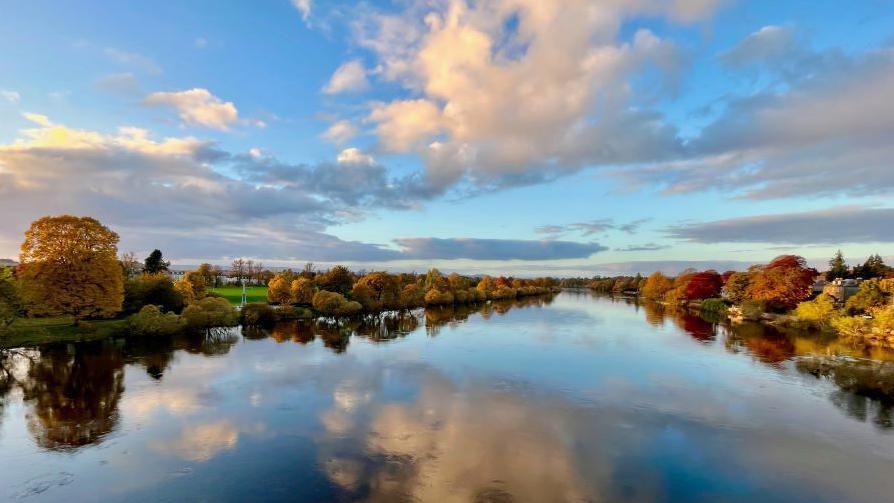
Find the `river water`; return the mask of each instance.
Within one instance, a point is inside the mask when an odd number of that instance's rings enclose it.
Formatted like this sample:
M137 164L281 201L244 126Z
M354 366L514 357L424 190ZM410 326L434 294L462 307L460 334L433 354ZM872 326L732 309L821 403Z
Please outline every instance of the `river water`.
M564 292L553 298L491 304L473 309L433 310L352 323L283 324L269 331L220 330L209 334L157 339L122 338L0 351L0 484L0 499L31 501L353 501L892 501L894 494L894 371L886 353L862 354L836 342L804 334L782 334L760 326L729 327L683 313L665 313L660 306L600 297L582 292Z

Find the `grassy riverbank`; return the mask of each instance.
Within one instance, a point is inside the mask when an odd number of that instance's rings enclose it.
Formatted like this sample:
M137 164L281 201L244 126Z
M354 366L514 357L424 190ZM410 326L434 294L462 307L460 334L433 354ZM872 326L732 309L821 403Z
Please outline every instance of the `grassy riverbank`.
M0 348L7 348L41 344L51 342L66 342L96 339L101 339L120 332L125 329L127 320L123 318L104 320L82 321L77 327L71 317L50 317L48 318L26 318L18 319L10 326L0 331Z

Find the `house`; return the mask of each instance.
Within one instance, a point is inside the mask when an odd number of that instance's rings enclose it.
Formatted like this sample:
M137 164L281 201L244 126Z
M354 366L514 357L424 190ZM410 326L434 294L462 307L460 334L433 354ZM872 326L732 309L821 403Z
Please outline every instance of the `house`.
M848 279L837 278L824 286L822 292L827 295L834 298L839 303L844 303L847 299L856 294L862 281L862 278Z

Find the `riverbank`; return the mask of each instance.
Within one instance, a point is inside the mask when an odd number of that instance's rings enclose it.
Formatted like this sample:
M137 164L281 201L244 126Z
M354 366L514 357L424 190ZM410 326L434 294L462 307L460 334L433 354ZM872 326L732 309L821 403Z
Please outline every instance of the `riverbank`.
M71 317L51 317L49 318L23 318L15 320L10 326L0 330L0 348L9 348L42 344L52 342L71 342L101 339L124 332L127 327L127 318L119 318L107 320L94 320L82 321L77 326Z

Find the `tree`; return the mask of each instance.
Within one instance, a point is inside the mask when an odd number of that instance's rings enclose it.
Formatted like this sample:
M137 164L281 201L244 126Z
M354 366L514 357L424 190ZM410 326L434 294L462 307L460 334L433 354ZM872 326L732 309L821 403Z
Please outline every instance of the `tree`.
M126 252L120 257L120 262L125 279L128 280L133 279L140 275L144 266L137 261L133 252Z
M697 273L691 277L684 290L684 298L691 300L701 300L718 297L722 287L722 277L715 271L709 270L703 272Z
M235 277L239 283L245 276L246 264L244 259L240 258L233 260L230 271L231 277Z
M291 284L290 275L286 275L281 273L273 277L268 284L267 297L269 302L282 305L287 305L291 303L292 299L291 290L290 292Z
M876 254L868 257L863 265L854 267L853 276L865 279L879 278L883 278L892 273L892 268L887 266L880 255Z
M183 296L174 288L174 284L167 275L161 273L157 274L144 274L134 279L125 282L125 298L123 306L124 311L128 313L135 313L141 310L144 306L151 305L159 306L165 312L173 311L178 313L182 310L184 303ZM193 295L192 291L188 292Z
M645 298L657 300L662 300L666 293L673 289L673 281L660 272L656 271L646 278L645 283L642 289L642 293Z
M202 281L204 289L205 288L211 287L215 286L215 280L216 274L213 267L207 263L202 263L195 272Z
M144 261L143 271L149 274L155 274L169 271L170 262L164 260L161 251L155 248Z
M302 305L311 305L315 291L315 286L312 280L303 276L292 281L290 288L290 294L292 302Z
M753 266L749 269L750 275L750 283L747 294L750 299L767 302L769 307L780 310L792 309L810 296L812 284L817 274L816 270L806 266L806 262L802 257L791 255L783 255L775 259L765 266Z
M189 305L197 301L206 297L205 282L201 274L196 271L189 271L179 280L174 284L174 288L183 298L184 304Z
M118 235L93 218L66 215L55 217L44 217L32 223L25 235L25 240L21 246L19 278L23 295L32 314L73 316L76 324L85 317L110 317L121 311L124 295L124 282L122 270L117 259Z
M398 302L400 294L400 287L397 278L386 272L374 272L366 275L359 279L357 284L370 288L373 293L373 299L384 307L394 307Z
M13 323L15 319L22 315L24 307L22 303L16 286L13 281L11 273L6 271L6 268L0 268L0 328L7 327Z
M735 272L728 278L724 286L724 290L725 298L735 304L740 304L748 299L748 288L750 284L750 278L749 274L742 272Z
M348 295L352 288L354 281L354 277L346 267L339 265L322 274L317 274L316 281L322 290L338 293L343 295Z
M879 307L889 303L888 296L882 288L881 282L875 278L870 280L866 280L861 283L858 292L848 299L845 304L845 308L849 314L864 313L875 307Z
M840 278L847 278L849 275L849 270L847 266L840 248L829 262L829 269L826 274L827 281L831 281Z

